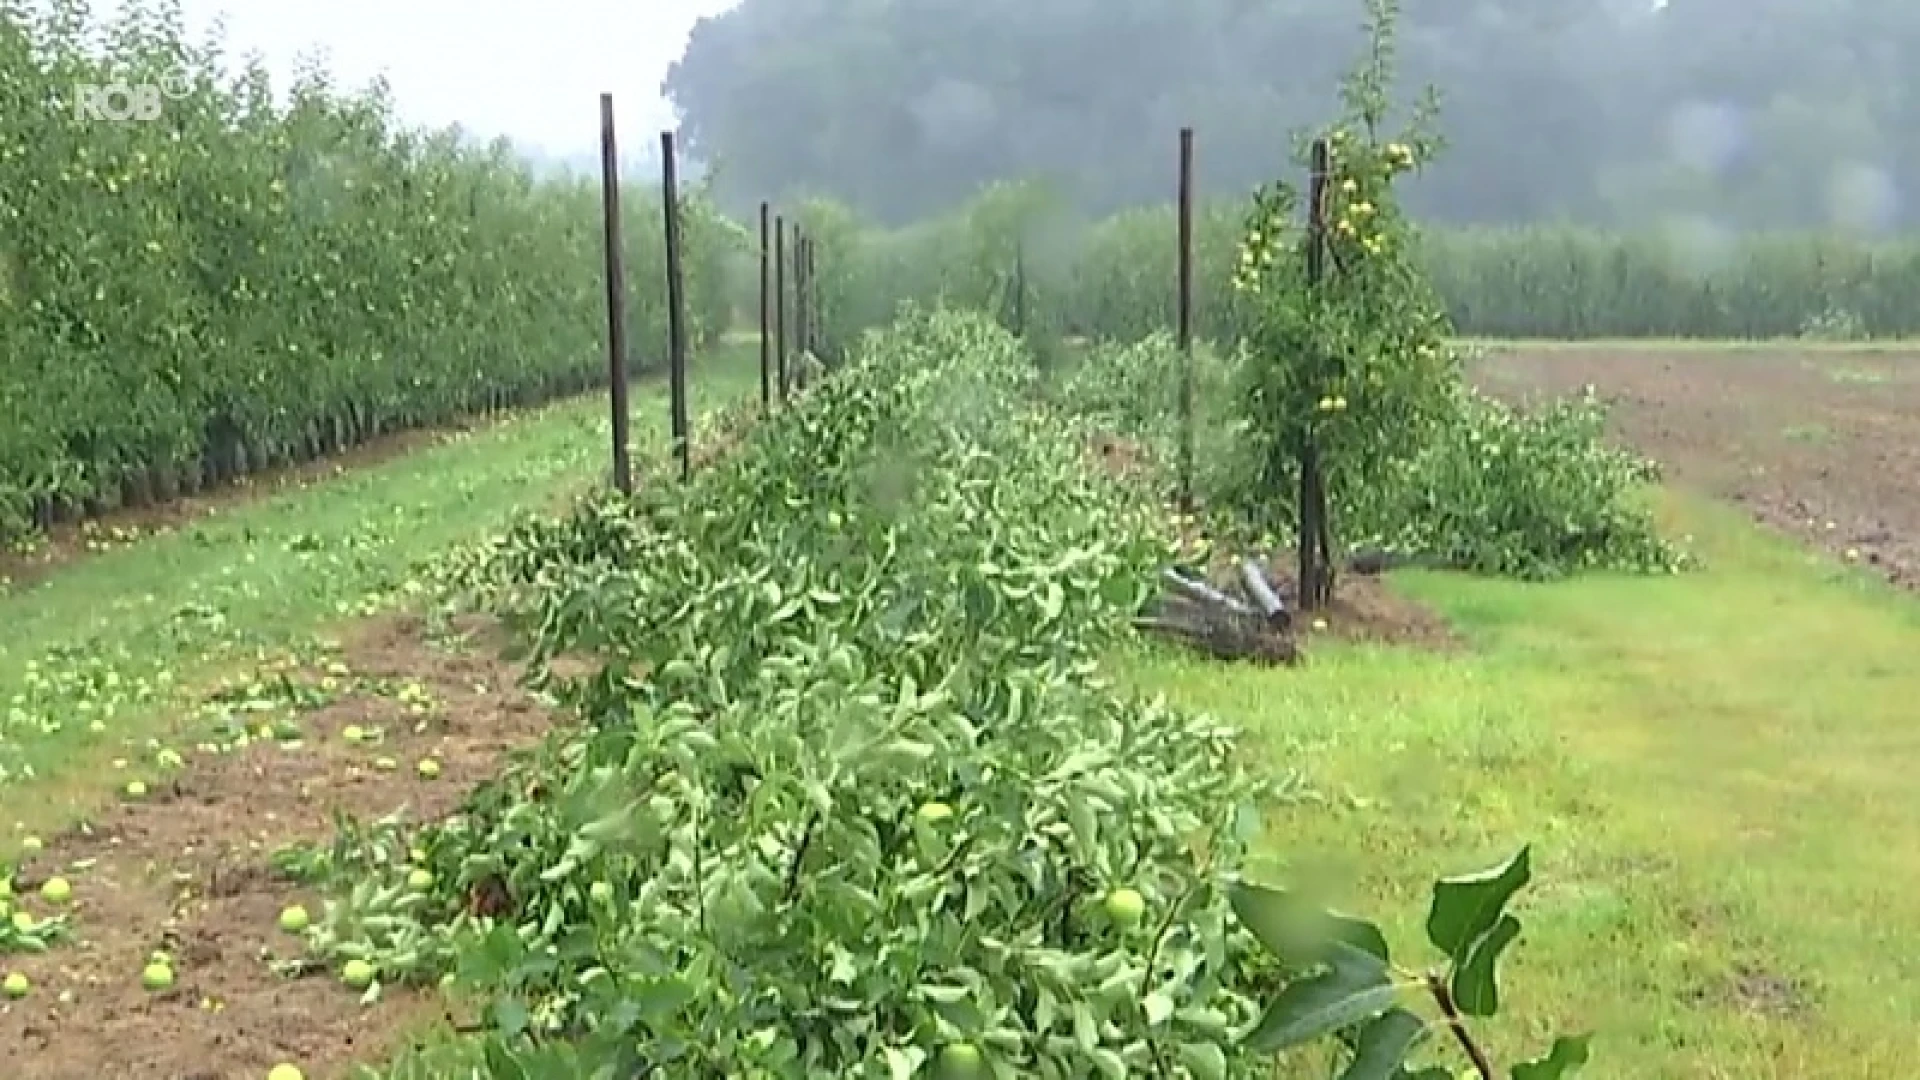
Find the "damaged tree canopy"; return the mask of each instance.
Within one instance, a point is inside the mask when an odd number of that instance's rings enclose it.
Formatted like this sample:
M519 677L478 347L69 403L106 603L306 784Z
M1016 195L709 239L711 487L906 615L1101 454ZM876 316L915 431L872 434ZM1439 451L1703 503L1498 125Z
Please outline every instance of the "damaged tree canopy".
M1290 665L1298 661L1299 651L1293 632L1293 611L1281 588L1252 558L1239 560L1231 586L1220 586L1175 567L1162 572L1163 591L1146 613L1133 620L1136 629L1174 639L1215 659L1271 665Z

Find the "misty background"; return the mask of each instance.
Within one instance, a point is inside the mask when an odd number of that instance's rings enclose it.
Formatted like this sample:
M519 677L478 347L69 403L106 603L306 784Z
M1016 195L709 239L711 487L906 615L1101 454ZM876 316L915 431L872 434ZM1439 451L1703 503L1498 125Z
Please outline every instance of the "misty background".
M1238 196L1287 167L1292 131L1333 116L1338 81L1363 45L1361 4L1344 0L749 0L698 21L662 84L690 151L718 168L717 195L736 212L763 198L833 197L884 223L901 223L951 209L994 180L1043 176L1080 211L1094 215L1171 198L1178 127L1194 125L1202 192ZM1402 90L1410 100L1427 83L1440 89L1447 153L1406 189L1409 208L1430 221L1464 224L1558 221L1631 228L1687 222L1720 229L1822 228L1875 237L1914 225L1920 143L1920 4L1905 0L1492 0L1408 0L1400 21Z
M542 169L598 173L598 99L601 91L615 94L625 159L636 172L656 167L658 131L674 126L673 110L660 93L663 74L681 52L697 19L726 9L732 0L544 0L538 4L502 0L176 0L181 23L192 40L221 39L230 69L249 57L258 59L282 96L303 68L317 64L341 90L356 90L382 79L389 89L395 114L410 126L433 129L458 126L473 144L506 137L518 154ZM128 11L128 0L95 0L89 5L102 24ZM11 0L30 10L71 4L74 0ZM133 7L164 7L143 1Z
M319 61L345 88L385 79L400 117L425 128L457 125L477 143L501 136L542 171L598 170L596 95L611 90L619 103L623 158L637 175L654 168L657 131L678 125L691 177L717 164L717 195L731 211L828 195L883 223L900 224L954 208L995 180L1041 177L1085 215L1168 201L1177 128L1195 126L1202 193L1237 197L1286 167L1291 133L1332 115L1338 80L1363 46L1359 0L620 0L550 0L533 9L511 0L414 0L408 3L179 0L186 24L197 34L221 28L231 55L259 54L283 87L304 61ZM1873 238L1914 227L1920 171L1920 77L1905 61L1920 51L1920 4L1890 0L1406 0L1400 22L1402 92L1410 99L1428 84L1440 90L1448 152L1406 191L1410 208L1425 219L1452 225L1560 221L1618 228L1831 229Z

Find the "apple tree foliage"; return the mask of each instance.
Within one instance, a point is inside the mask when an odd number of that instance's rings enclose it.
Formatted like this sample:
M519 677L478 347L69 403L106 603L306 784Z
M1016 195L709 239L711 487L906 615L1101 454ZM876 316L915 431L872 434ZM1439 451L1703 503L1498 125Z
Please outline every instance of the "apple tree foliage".
M383 86L352 93L315 68L278 87L257 64L229 64L218 39L196 43L168 5L137 0L103 23L79 0L0 4L0 376L0 543L86 512L157 501L256 471L337 451L381 434L578 392L604 377L602 227L597 178L539 176L504 143L483 146L457 131L419 132L399 122ZM625 202L630 336L639 369L666 355L664 253L658 192L631 190ZM716 216L698 191L686 198L687 281L695 344L723 328L726 257L750 241ZM156 118L118 121L88 115L77 87L167 87Z
M378 825L355 834L332 864L342 885L308 934L308 965L373 964L381 984L440 981L485 1006L482 1036L395 1064L395 1080L481 1067L490 1076L875 1077L1270 1077L1288 1031L1359 1040L1393 1002L1371 983L1362 1002L1300 1020L1296 1002L1327 984L1270 926L1270 902L1243 878L1262 803L1294 794L1298 780L1252 774L1236 730L1112 687L1095 661L1127 628L1171 539L1164 513L1085 464L1083 423L1049 405L1022 345L985 315L936 311L867 336L844 364L683 486L658 484L631 500L596 497L558 521L530 519L444 568L452 602L503 613L528 643L535 677L579 718L474 794L454 817L417 829ZM1511 934L1464 950L1458 987L1470 1010L1491 1006L1480 979ZM555 675L557 656L594 658L586 676ZM409 888L414 866L430 871L431 889ZM1461 910L1459 887L1449 886L1443 912Z

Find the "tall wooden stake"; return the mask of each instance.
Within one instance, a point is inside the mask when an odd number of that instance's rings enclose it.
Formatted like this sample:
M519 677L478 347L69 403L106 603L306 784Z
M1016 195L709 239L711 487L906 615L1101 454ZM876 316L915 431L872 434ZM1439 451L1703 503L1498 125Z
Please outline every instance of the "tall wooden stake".
M1298 456L1299 478L1299 514L1298 571L1299 605L1304 612L1322 609L1330 602L1334 584L1322 467L1316 437L1310 431L1303 436ZM1326 252L1325 191L1330 161L1328 142L1319 138L1312 144L1308 207L1309 234L1306 253L1308 288L1317 290L1326 275Z
M809 283L807 279L805 253L811 241L805 233L796 230L792 253L795 297L796 346L802 362L795 374L796 384L804 389L807 355L810 346L811 314Z
M603 92L600 98L605 261L608 319L609 375L612 428L613 477L615 488L624 494L632 494L632 479L629 444L629 415L624 307L624 281L619 194L620 181L612 94Z
M1012 332L1017 336L1025 337L1027 331L1027 279L1023 240L1015 247L1012 286Z
M1184 127L1179 133L1178 196L1178 280L1177 327L1182 366L1180 386L1179 445L1179 503L1183 512L1191 513L1194 508L1194 409L1195 379L1192 332L1193 244L1193 129Z
M760 303L759 307L760 351L760 383L763 412L770 412L772 400L771 393L772 357L770 264L772 256L770 203L763 201L760 205Z
M669 337L671 430L683 482L691 476L691 444L688 415L687 370L687 350L680 205L677 194L676 158L674 134L664 130L660 136L661 146Z
M787 400L789 387L788 372L786 226L783 216L776 216L774 229L776 370L779 401L784 405Z
M817 277L816 248L815 242L810 240L807 246L805 257L807 277L811 299L811 314L809 318L810 339L808 348L817 356L823 353L822 298Z

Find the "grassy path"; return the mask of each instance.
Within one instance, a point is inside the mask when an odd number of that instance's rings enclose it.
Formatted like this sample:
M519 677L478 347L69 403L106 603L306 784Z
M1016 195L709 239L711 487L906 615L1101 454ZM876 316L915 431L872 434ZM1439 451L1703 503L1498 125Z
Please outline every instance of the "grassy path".
M1279 873L1327 882L1350 908L1385 918L1413 957L1431 878L1494 863L1522 843L1534 841L1538 882L1519 910L1527 929L1509 961L1505 999L1514 1012L1493 1029L1495 1046L1533 1049L1548 1022L1600 1031L1594 1076L1731 1078L1899 1076L1910 1067L1920 936L1920 789L1911 776L1920 754L1920 605L1753 529L1730 510L1675 498L1669 511L1712 563L1708 572L1667 580L1596 578L1548 587L1412 574L1396 586L1443 611L1474 643L1467 655L1448 657L1358 647L1324 650L1300 673L1228 670L1160 653L1129 660L1123 678L1246 725L1322 796L1279 811L1271 826Z
M113 790L115 760L137 770L151 738L179 723L186 689L219 672L312 640L324 630L406 596L417 563L502 523L516 511L544 506L603 477L609 425L604 398L585 398L549 406L375 466L261 500L237 503L194 524L74 563L24 591L0 596L0 805L0 860L6 859L23 836L59 827ZM696 366L693 404L698 412L747 395L757 384L754 349L730 346ZM656 453L666 444L665 386L651 383L633 395L636 449Z

